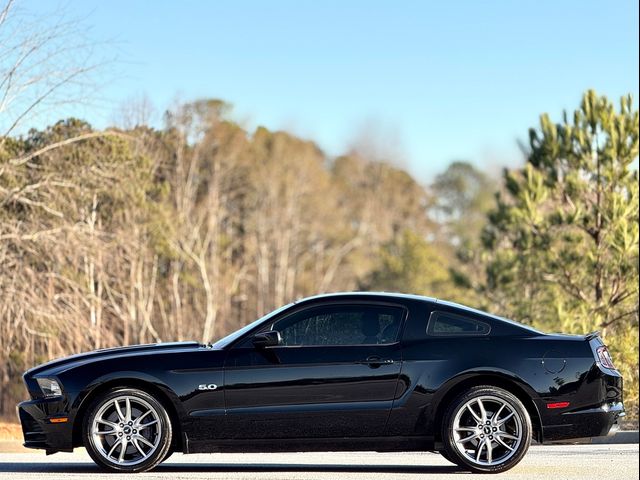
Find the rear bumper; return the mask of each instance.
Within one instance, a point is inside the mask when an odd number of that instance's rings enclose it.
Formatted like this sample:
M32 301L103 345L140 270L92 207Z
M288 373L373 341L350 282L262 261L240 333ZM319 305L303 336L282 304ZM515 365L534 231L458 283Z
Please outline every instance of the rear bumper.
M543 427L543 442L571 439L605 436L615 433L618 429L617 423L620 418L625 416L624 405L620 402L611 404L604 404L598 407L563 413L561 419L563 423L555 425L548 425Z
M561 396L548 397L541 406L542 426L542 442L606 436L617 429L617 421L626 414L623 403L623 379L618 371L602 368L599 364L595 363L587 374L577 390ZM553 402L565 402L569 403L573 406L566 411L544 408Z
M43 449L50 453L61 451L69 451L73 450L72 441L72 423L70 418L66 423L54 423L56 419L66 418L64 411L65 401L59 398L24 401L17 406L17 412L21 423L24 439L25 448Z

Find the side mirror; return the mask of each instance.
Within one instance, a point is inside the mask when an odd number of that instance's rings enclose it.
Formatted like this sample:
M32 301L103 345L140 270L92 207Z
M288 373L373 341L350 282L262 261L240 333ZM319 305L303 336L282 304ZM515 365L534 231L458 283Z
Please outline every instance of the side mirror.
M282 340L280 332L276 331L268 331L266 332L259 333L253 336L252 341L254 347L259 348L264 348L273 346L277 346L281 344Z

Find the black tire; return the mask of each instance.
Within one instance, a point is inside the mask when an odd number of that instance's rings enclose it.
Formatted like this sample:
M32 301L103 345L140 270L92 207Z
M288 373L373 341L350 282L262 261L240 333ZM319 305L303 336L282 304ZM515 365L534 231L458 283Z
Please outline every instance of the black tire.
M89 408L84 418L83 429L83 442L87 451L96 464L107 471L123 473L137 473L151 470L171 455L172 427L170 418L163 405L146 392L138 389L120 387L108 391L98 397ZM102 420L111 412L106 428L110 429L94 434L94 423L98 414ZM141 423L145 409L153 411L146 415L147 421L151 417L153 426L136 425L136 419L132 417L137 411ZM107 451L122 452L122 444L125 445L122 463L118 459L110 457ZM129 422L123 421L119 411L115 407L129 409ZM125 444L125 439L132 439ZM141 428L139 432L134 428ZM149 443L143 445L144 440Z
M448 454L445 450L442 450L438 452L442 456L448 461L452 463L456 464L456 463Z
M174 451L173 449L169 449L168 451L160 463L164 462L165 461L173 455Z
M499 473L510 469L522 460L530 445L532 428L529 414L520 400L508 391L494 386L478 386L472 388L455 398L446 411L443 420L441 432L444 446L443 456L457 465L478 473Z

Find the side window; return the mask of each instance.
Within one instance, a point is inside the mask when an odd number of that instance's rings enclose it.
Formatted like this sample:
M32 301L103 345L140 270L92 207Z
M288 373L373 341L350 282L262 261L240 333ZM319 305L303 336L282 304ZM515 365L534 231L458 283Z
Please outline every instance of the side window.
M378 306L333 306L335 307L317 308L304 311L281 320L274 325L272 329L280 332L283 346L354 345L381 344L393 343L397 340L404 310L396 307Z
M427 328L427 333L431 335L440 336L466 336L485 335L490 332L490 326L486 323L463 316L446 312L436 312L431 314Z

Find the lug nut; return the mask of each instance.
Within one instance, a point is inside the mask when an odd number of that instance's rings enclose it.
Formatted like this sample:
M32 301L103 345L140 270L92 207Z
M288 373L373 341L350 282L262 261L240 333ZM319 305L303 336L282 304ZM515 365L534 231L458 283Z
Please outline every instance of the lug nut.
M493 436L491 434L489 437L490 440L493 440Z
M133 422L129 421L128 424L129 426L133 425Z
M122 437L123 433L121 432L119 432L118 435L120 437Z
M132 438L129 436L127 436L127 440L130 440Z
M493 431L496 432L497 430L497 428L495 427L493 427Z

